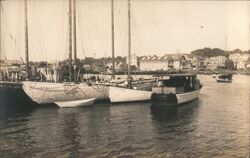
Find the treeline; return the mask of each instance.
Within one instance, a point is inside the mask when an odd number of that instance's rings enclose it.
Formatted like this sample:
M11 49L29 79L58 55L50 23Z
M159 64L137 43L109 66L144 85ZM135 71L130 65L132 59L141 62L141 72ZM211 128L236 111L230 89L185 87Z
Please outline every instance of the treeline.
M217 48L205 48L201 49L198 49L191 52L192 55L204 57L209 57L224 56L228 56L228 55L237 53L242 54L250 54L250 50L245 51L239 50L241 49L237 49L230 51L228 51Z
M84 62L84 64L90 65L94 63L100 64L103 63L110 63L112 62L112 58L110 57L95 58L93 57L85 57L85 59L78 59L77 57L76 61L77 63L80 62ZM115 62L124 62L126 61L126 57L117 56L116 58L115 56ZM64 59L66 60L63 60L63 62L68 62L68 59Z
M91 57L85 57L85 59L80 59L78 58L77 57L76 62L77 67L82 67L85 66L83 65L88 66L84 69L88 72L96 73L99 72L106 72L108 68L112 62L112 58L110 57L95 58ZM126 57L117 56L114 61L115 61L116 64L121 63L122 63L121 67L124 69L126 69ZM59 63L59 65L63 66L67 66L69 65L69 61L67 58Z

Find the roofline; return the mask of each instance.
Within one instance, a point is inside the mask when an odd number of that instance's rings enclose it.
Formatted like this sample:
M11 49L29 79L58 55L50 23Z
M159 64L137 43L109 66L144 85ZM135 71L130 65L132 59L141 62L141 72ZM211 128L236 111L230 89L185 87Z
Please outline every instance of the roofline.
M195 76L198 74L196 73L178 73L174 74L165 74L155 75L155 77L166 76L174 77L177 76L175 77L180 76Z

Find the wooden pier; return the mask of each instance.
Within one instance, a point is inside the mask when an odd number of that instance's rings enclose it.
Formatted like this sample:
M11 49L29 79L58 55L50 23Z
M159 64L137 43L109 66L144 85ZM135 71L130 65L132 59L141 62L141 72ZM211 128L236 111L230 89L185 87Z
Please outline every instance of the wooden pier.
M0 81L0 88L6 88L17 89L21 89L22 87L22 83L21 82L17 82L5 81Z

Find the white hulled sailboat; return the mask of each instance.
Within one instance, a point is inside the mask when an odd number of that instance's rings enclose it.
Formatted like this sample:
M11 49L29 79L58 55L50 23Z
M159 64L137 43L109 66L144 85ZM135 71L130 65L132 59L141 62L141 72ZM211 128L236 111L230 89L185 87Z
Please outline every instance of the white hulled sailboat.
M131 27L130 22L131 16L130 9L131 7L130 0L128 0L128 76L127 85L122 87L116 86L110 86L109 89L109 96L110 100L112 103L123 102L128 102L145 101L149 101L151 97L152 92L150 91L141 90L135 85L137 84L133 85L131 83L130 69L131 61ZM114 79L114 73L115 75L114 66L114 12L113 14L114 9L113 0L112 1L112 54L113 64L112 79Z
M83 83L77 84L76 82L62 83L54 83L38 82L24 81L22 87L26 94L35 102L40 104L55 103L59 103L66 102L72 104L77 104L74 106L80 106L79 103L83 103L90 99L92 100L94 99L99 100L108 99L109 95L108 91L108 87L100 85L88 85L87 83ZM27 0L24 0L25 4L25 36L26 68L27 80L29 77L29 66L28 43L28 30L27 7ZM69 57L70 65L69 63L70 74L71 76L72 58L72 14L71 10L72 6L72 0L69 0ZM75 0L73 0L74 16L73 21L74 19L74 31L73 35L74 45L74 54L73 63L75 64L76 56L76 17L75 13L76 7ZM74 67L74 82L76 77L75 72L75 66Z

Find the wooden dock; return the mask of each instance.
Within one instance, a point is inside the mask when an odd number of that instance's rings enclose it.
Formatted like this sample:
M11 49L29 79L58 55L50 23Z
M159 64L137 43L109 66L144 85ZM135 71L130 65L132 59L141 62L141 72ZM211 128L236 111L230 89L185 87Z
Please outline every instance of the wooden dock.
M0 81L0 88L7 88L18 89L22 88L22 83L21 82L17 82L5 81Z

